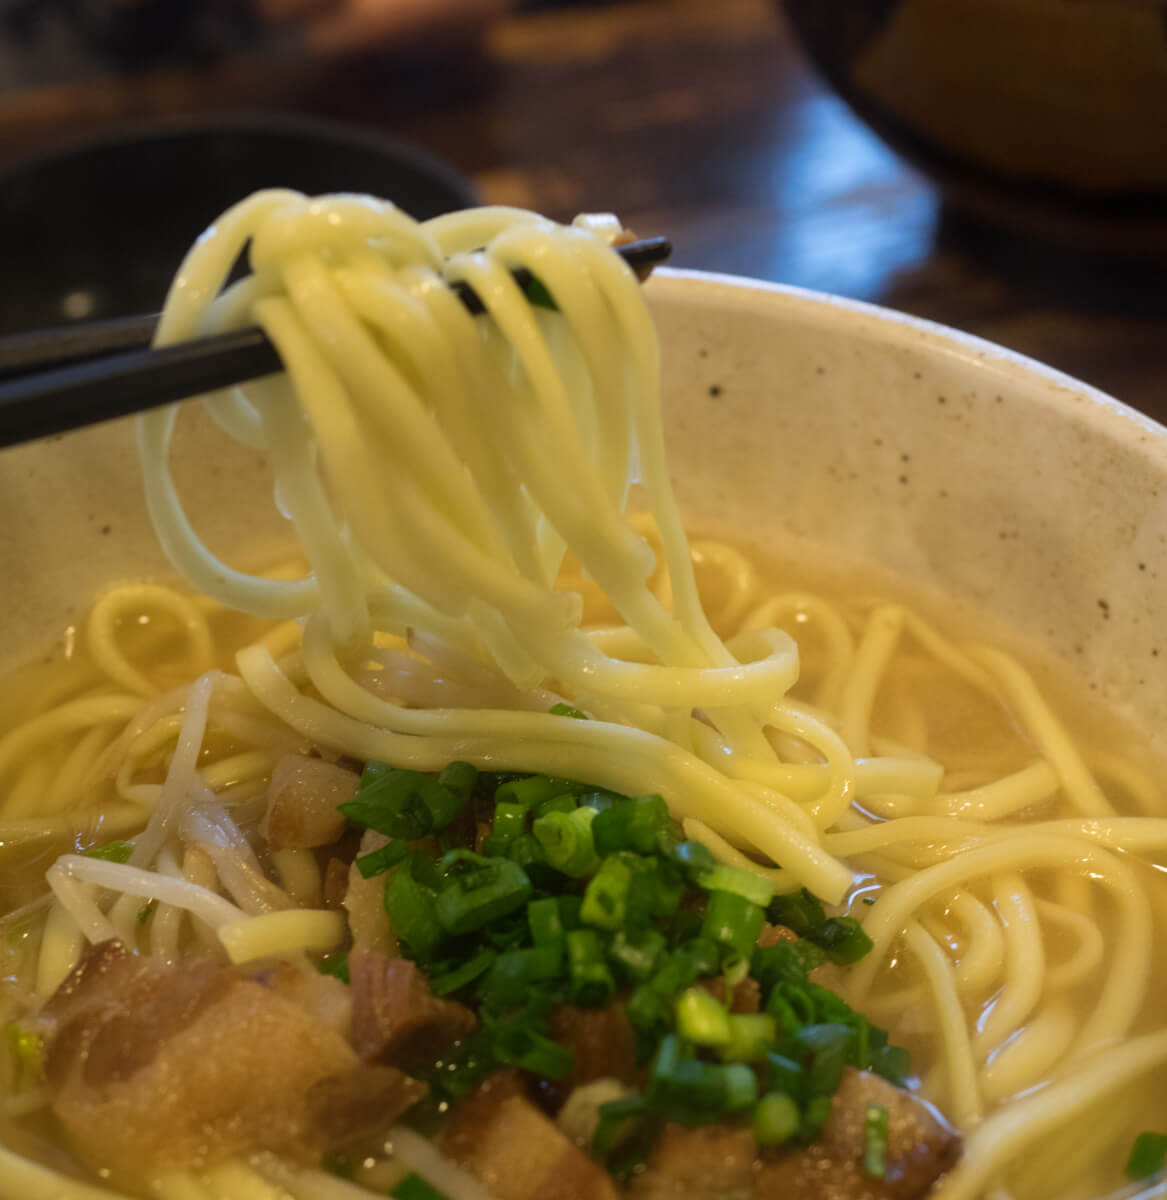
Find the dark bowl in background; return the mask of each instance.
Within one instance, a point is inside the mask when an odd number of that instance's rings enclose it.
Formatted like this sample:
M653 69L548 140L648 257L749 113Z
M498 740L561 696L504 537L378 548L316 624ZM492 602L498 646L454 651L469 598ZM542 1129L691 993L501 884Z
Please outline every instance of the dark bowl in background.
M47 327L75 319L102 319L158 310L180 259L200 232L227 207L260 187L290 187L307 193L364 192L387 198L415 217L423 219L477 202L474 186L444 161L392 137L346 125L296 118L241 116L138 124L54 150L0 171L0 335Z
M781 0L786 15L814 62L851 108L898 152L936 179L956 206L1012 231L1089 252L1132 258L1167 257L1167 6L1145 0L829 0Z

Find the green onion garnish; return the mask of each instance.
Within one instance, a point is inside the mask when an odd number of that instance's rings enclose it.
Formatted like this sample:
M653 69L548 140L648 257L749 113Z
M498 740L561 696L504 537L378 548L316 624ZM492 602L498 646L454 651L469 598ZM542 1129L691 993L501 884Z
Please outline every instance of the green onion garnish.
M1142 1179L1161 1172L1167 1164L1167 1135L1146 1131L1137 1135L1125 1168L1125 1175L1132 1180Z
M485 948L457 967L444 972L429 979L429 989L435 996L443 996L459 990L490 969L497 957L497 952L490 948Z
M590 827L597 815L595 809L574 807L574 801L570 811L565 812L552 811L538 817L533 823L532 832L542 848L547 865L571 877L577 878L592 874L599 863Z
M599 935L593 929L577 929L566 934L566 943L572 1002L582 1007L603 1007L613 996L615 989L614 979L605 961Z
M880 1105L869 1105L866 1110L864 1130L864 1157L863 1164L865 1173L874 1178L883 1179L886 1173L886 1159L889 1131L888 1109Z
M632 876L631 868L622 858L613 856L603 860L597 872L589 882L585 891L581 915L583 922L612 932L621 928L625 922L628 894Z
M718 1047L727 1046L731 1039L731 1029L729 1015L724 1005L707 991L699 987L690 987L681 993L675 1002L676 1025L680 1035L696 1045Z
M842 966L851 965L866 955L873 947L873 942L856 919L849 917L830 918L816 931L813 940L824 949L831 962Z
M728 1016L730 1039L720 1048L720 1056L724 1061L755 1063L762 1062L775 1045L777 1036L776 1023L772 1017L766 1014L732 1014Z
M760 1146L771 1147L782 1145L795 1136L801 1125L801 1114L797 1104L789 1095L781 1092L774 1092L762 1097L753 1110L752 1127L755 1139Z
M481 928L525 905L532 892L530 879L518 864L506 858L485 858L470 856L480 861L474 868L449 878L436 898L436 917L444 931L454 935L466 934ZM469 852L451 852L463 856Z
M551 715L562 716L580 720L585 720L589 719L586 713L574 706L563 702L559 702L554 705L548 710Z
M84 856L96 859L122 864L126 863L132 855L133 845L126 841L113 841L103 845L93 847L83 852Z
M387 871L410 856L411 850L408 842L401 839L395 839L378 849L357 857L355 863L362 877L366 879Z
M389 1195L398 1200L448 1200L446 1194L435 1188L415 1172L411 1172L403 1178L390 1190Z
M607 946L608 958L623 977L632 983L642 983L648 980L657 968L666 947L665 937L654 928L647 926L641 929L633 930L625 928L617 931Z
M523 1024L517 1023L497 1028L493 1040L493 1050L499 1061L551 1079L563 1078L571 1074L575 1066L575 1057L571 1049L559 1043Z
M445 934L436 911L435 896L432 891L415 880L409 870L403 869L396 872L387 883L384 898L384 905L389 916L393 932L413 958L428 959L437 948Z
M711 892L701 934L722 945L735 956L748 958L754 949L765 920L765 910L739 894L727 891Z
M709 891L733 893L743 897L753 904L764 908L773 897L774 887L770 881L750 871L723 865L718 865L712 869L699 874L696 881L699 886Z

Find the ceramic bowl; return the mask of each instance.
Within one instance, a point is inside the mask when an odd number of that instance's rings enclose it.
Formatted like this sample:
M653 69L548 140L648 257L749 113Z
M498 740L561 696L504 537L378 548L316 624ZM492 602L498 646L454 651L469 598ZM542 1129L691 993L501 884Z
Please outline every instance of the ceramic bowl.
M1167 430L1116 401L1055 371L979 340L886 310L788 288L696 273L660 271L646 287L664 342L666 420L679 495L693 527L730 535L788 557L791 547L822 547L840 564L888 570L991 617L1041 645L1165 739L1167 727L1167 622L1162 603L1167 585ZM125 421L0 453L0 557L7 609L0 633L0 670L47 646L83 613L96 589L112 581L169 574L144 511L130 425ZM226 443L193 405L176 443L176 476L202 534L224 553L240 555L286 536L253 453Z

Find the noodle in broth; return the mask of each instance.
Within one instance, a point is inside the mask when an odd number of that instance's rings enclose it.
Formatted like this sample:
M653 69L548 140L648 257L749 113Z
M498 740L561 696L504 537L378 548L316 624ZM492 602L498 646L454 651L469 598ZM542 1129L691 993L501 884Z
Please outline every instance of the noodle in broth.
M686 539L668 480L660 428L655 338L634 279L607 247L619 226L595 218L568 229L513 210L478 210L417 225L383 202L267 191L230 210L192 250L165 306L162 343L258 321L278 347L289 373L205 401L226 433L265 452L309 569L246 574L224 565L197 539L167 472L174 409L140 418L138 434L150 510L168 556L202 595L133 583L99 597L71 661L14 682L0 732L0 847L5 873L3 1022L36 1010L73 968L85 943L113 938L172 962L198 947L235 960L328 951L344 937L343 923L321 906L320 866L309 851L256 852L251 839L276 762L306 749L430 771L453 761L574 778L626 794L661 792L688 835L788 892L804 887L862 920L875 949L843 977L847 999L912 1049L922 1091L966 1134L963 1158L932 1193L946 1200L1097 1196L1114 1189L1133 1134L1166 1121L1167 1028L1156 1008L1155 941L1167 916L1167 807L1153 773L1065 722L1020 659L995 646L951 636L902 599L816 589L722 541ZM88 1197L97 1193L51 1145L46 1091L14 1048L0 1094L0 1196ZM315 1172L264 1158L150 1180L159 1197L369 1194ZM58 851L132 837L123 864ZM448 287L456 279L473 285L488 315L470 318ZM555 301L534 306L510 274L526 266ZM246 244L254 274L219 292ZM564 699L592 718L573 721L547 711ZM624 516L634 479L645 512Z

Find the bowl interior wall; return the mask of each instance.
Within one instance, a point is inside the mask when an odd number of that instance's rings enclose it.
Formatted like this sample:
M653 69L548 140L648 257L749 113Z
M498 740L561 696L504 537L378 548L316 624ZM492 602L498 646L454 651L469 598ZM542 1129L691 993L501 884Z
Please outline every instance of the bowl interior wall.
M885 568L968 603L1043 643L1158 730L1167 729L1167 625L1160 605L1167 568L1167 431L1082 385L980 342L876 310L782 289L664 271L648 285L664 350L666 414L672 465L683 507L695 527L787 552L792 538L824 545L844 561ZM95 591L112 581L169 575L145 514L129 422L116 423L0 454L0 561L5 567L7 614L0 636L0 668L13 665L48 644L83 613ZM230 443L191 405L176 442L175 473L202 535L235 563L288 538L256 454Z

